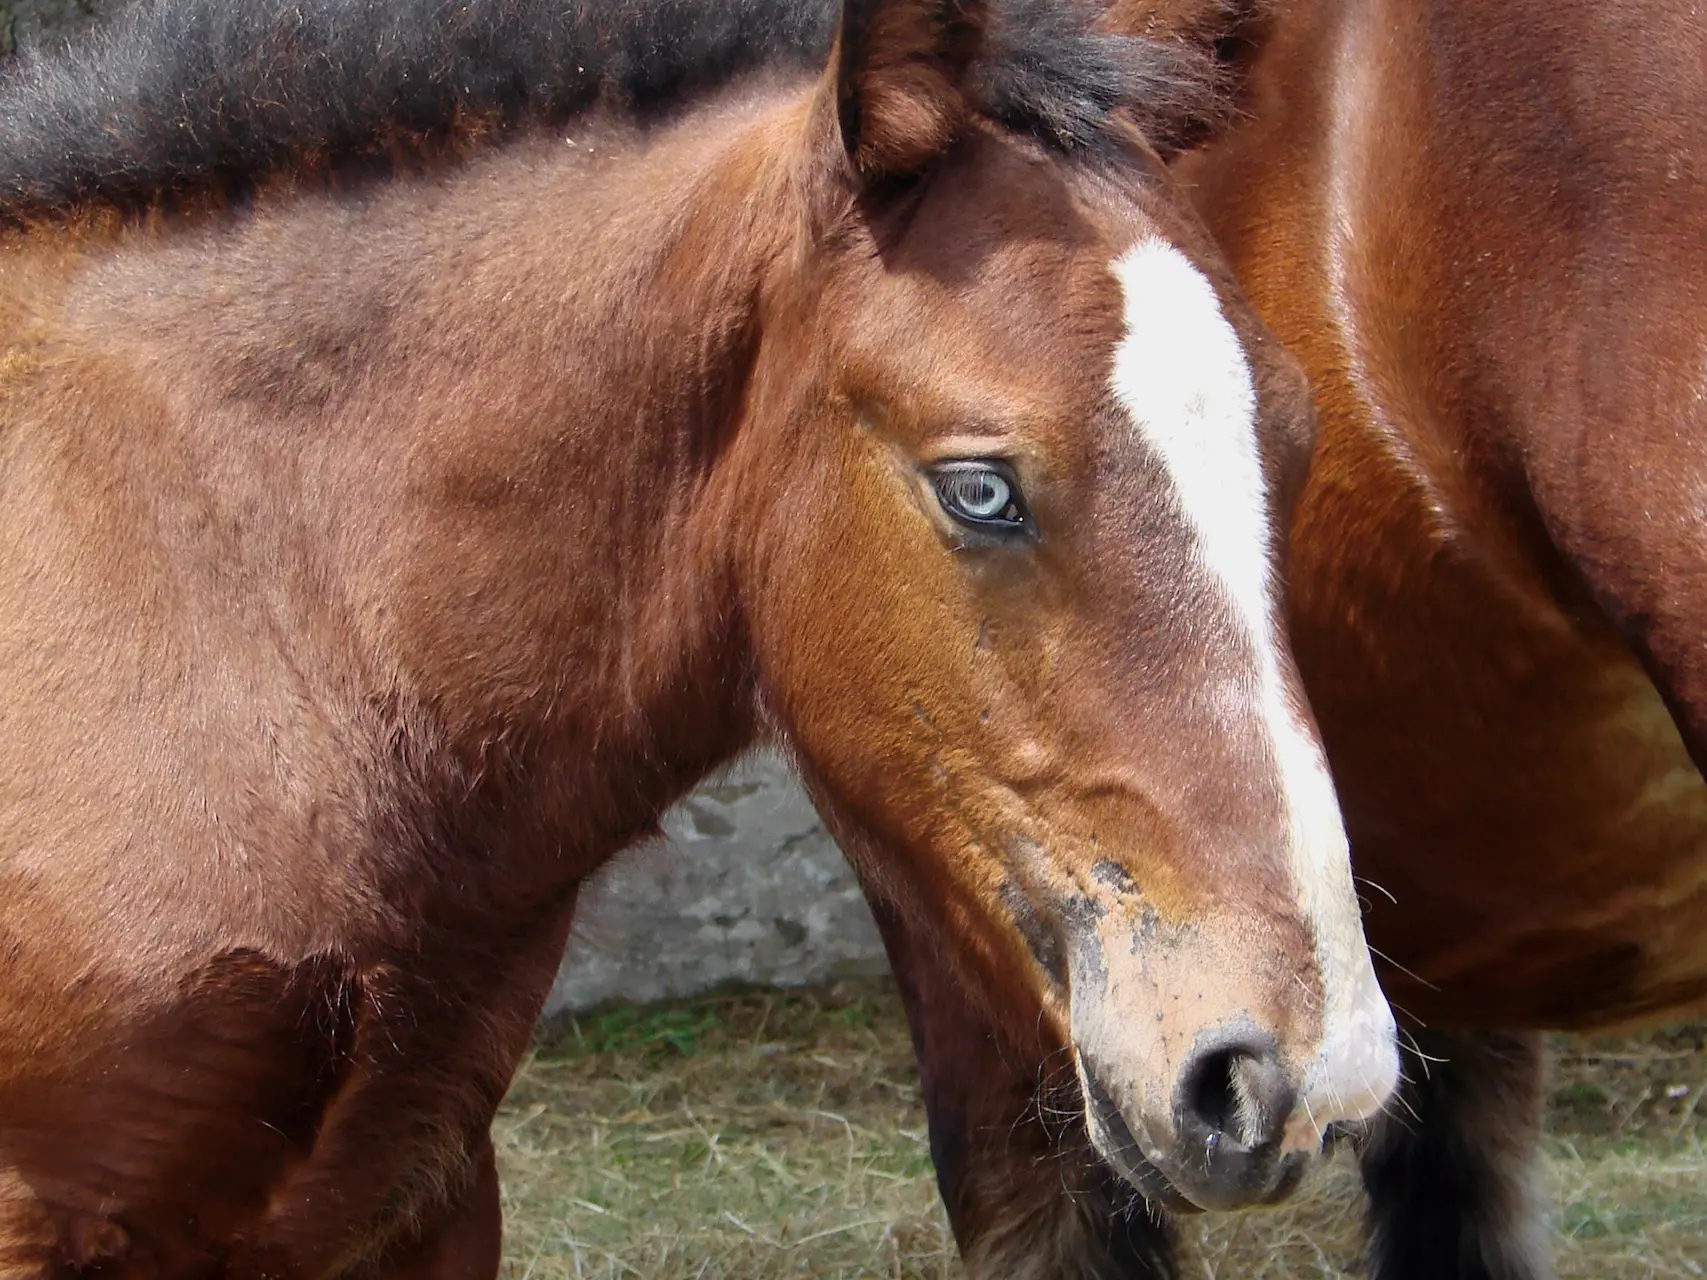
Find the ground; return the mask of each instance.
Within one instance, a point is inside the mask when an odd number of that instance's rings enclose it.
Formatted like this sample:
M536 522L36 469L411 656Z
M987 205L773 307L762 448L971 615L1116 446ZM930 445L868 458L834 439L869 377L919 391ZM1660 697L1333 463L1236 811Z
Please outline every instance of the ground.
M892 988L868 981L817 992L733 994L644 1010L620 1009L548 1028L522 1070L496 1128L507 1213L507 1280L584 1277L680 1280L871 1277L943 1280L960 1276L933 1183L906 1029ZM1682 1280L1707 1273L1707 1025L1639 1038L1590 1042L1561 1040L1549 1102L1548 1179L1555 1198L1555 1253L1562 1280ZM1356 1274L1358 1197L1349 1163L1341 1158L1283 1210L1200 1219L1187 1224L1188 1279L1323 1280Z

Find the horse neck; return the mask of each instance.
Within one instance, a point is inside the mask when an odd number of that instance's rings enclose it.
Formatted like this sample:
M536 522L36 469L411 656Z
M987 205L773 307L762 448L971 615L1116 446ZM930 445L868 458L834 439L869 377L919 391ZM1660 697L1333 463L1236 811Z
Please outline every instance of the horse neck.
M516 503L505 533L521 555L480 576L478 590L508 597L484 685L459 679L471 623L477 635L492 613L456 607L477 593L442 592L437 606L452 624L418 663L461 701L461 741L486 741L518 724L535 727L550 747L540 753L546 802L565 824L602 812L611 842L624 844L682 792L746 746L754 734L752 664L736 583L737 544L755 504L743 491L745 390L759 343L757 304L763 278L791 243L786 164L772 144L784 131L752 125L732 138L715 122L683 125L673 136L589 174L573 156L563 167L572 190L509 199L511 222L489 207L487 241L530 247L511 256L515 274L467 295L465 316L471 324L492 325L490 349L518 352L515 359L493 358L476 394L498 407L510 448L493 456L488 439L472 440L446 479L474 470L490 485L530 484L540 497ZM541 210L559 209L575 240L554 232ZM463 499L448 498L477 526L487 521ZM399 645L435 629L417 623L396 638ZM518 561L545 571L510 576Z
M726 108L608 156L586 136L525 144L430 187L395 186L360 202L293 200L231 234L149 254L98 280L103 346L132 351L191 453L258 457L258 466L227 479L219 503L278 511L297 528L269 537L269 558L303 556L298 572L331 577L333 601L293 598L292 664L400 703L438 787L490 792L488 844L521 830L580 875L651 826L664 806L753 737L751 666L730 563L742 508L726 473L755 345L758 283L787 240L775 110ZM279 482L299 486L286 501L265 491Z

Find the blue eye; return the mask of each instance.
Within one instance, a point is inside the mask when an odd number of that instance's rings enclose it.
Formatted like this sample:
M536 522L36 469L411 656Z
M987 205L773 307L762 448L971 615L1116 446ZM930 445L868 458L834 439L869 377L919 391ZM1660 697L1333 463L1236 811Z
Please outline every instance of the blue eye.
M930 470L929 477L938 499L945 511L958 522L981 532L1023 531L1027 527L1028 517L1016 478L1006 464L981 460L944 463Z

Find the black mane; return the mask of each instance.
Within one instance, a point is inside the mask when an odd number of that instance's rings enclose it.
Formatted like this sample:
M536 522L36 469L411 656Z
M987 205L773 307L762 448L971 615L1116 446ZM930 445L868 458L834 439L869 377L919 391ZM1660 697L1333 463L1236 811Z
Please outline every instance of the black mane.
M63 213L93 201L128 211L213 185L234 191L306 158L326 166L455 138L458 132L499 133L522 122L563 120L601 101L642 116L670 109L694 93L756 68L818 65L827 54L840 8L837 0L139 0L47 52L24 52L0 76L0 224ZM998 0L998 35L979 87L984 111L1065 150L1094 146L1116 107L1132 106L1159 147L1179 142L1208 126L1217 112L1214 61L1192 45L1094 34L1087 14L1067 0Z

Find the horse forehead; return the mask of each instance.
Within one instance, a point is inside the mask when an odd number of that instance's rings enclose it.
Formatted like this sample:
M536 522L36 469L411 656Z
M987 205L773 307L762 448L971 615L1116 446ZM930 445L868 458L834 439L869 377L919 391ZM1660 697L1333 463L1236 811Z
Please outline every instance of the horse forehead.
M1176 245L1155 236L1142 238L1114 259L1111 270L1121 290L1123 330L1117 347L1114 389L1134 421L1139 437L1169 453L1232 448L1242 457L1255 458L1256 397L1250 364L1242 342L1223 310L1221 300L1209 278Z
M1257 400L1252 372L1243 343L1222 309L1221 299L1207 276L1177 247L1159 238L1146 238L1122 253L1111 265L1122 294L1124 330L1114 352L1112 390L1129 417L1135 436L1163 465L1183 514L1194 529L1204 567L1220 580L1249 630L1260 636L1267 632L1270 533L1266 484L1257 443Z
M861 292L835 313L850 341L846 356L902 399L930 406L934 417L1025 424L1027 434L1051 436L1058 430L1083 434L1106 399L1115 349L1124 331L1119 290L1106 270L1113 247L1093 256L1076 249L1033 244L1024 251L992 253L981 259L933 258L928 270L879 270L857 285Z
M1231 608L1235 625L1216 645L1238 672L1238 699L1263 727L1271 761L1298 737L1284 687L1281 641L1273 611L1272 535L1267 486L1257 443L1257 396L1245 349L1208 277L1178 247L1158 238L1142 239L1115 259L1110 267L1122 293L1124 329L1115 349L1110 387L1140 447L1159 462L1191 549L1188 562L1200 581Z

